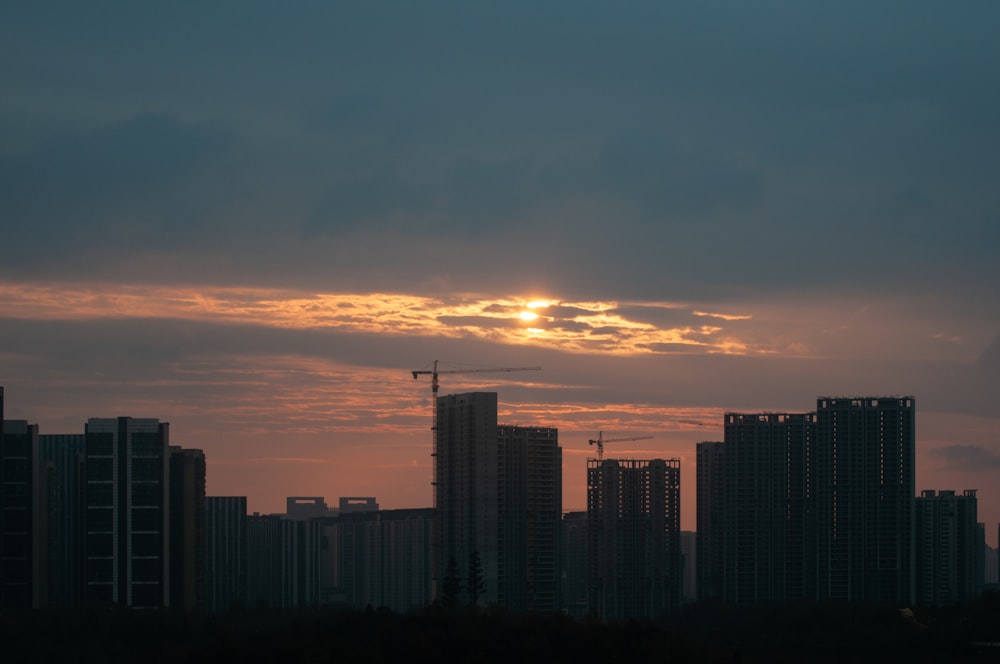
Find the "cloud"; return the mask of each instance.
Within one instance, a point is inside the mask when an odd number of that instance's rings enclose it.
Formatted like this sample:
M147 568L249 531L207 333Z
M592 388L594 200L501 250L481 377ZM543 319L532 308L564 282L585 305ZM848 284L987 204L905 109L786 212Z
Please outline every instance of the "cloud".
M946 469L964 472L980 472L1000 469L1000 452L975 445L955 444L933 449L928 453L943 462Z

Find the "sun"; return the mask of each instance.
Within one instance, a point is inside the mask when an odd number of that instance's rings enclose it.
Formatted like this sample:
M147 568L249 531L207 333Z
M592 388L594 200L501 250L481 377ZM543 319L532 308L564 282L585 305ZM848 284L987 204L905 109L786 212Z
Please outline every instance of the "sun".
M538 314L532 311L524 310L526 311L521 311L519 315L522 320L526 321L530 321L535 320L539 318Z

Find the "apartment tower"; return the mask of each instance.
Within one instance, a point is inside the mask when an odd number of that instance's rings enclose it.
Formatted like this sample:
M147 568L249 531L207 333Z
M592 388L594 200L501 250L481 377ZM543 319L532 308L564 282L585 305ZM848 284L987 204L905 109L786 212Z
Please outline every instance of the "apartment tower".
M820 397L817 401L816 421L817 433L814 468L820 578L819 599L862 601L904 606L914 601L915 404L912 396L899 397Z
M605 620L636 618L656 619L679 605L681 590L680 519L680 460L588 459L588 490L589 578L590 610Z

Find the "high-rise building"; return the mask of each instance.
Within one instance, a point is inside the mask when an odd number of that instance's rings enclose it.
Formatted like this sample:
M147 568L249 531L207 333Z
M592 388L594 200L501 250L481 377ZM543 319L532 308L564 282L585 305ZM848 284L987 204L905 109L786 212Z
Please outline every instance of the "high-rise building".
M227 611L248 601L248 569L247 500L246 496L206 496L205 501L205 561L206 609L215 613Z
M203 610L205 606L205 517L206 465L203 450L170 446L170 478L169 482L170 504L169 510L170 586L170 605L188 610Z
M41 563L47 565L47 581L48 591L46 602L48 607L65 609L79 607L83 601L84 563L85 559L83 534L84 514L83 488L84 484L85 436L81 434L39 434L40 472L45 475L40 484L45 487L47 508L47 555Z
M727 413L725 417L724 488L722 530L723 570L723 598L729 603L754 603L762 601L793 601L815 598L816 557L811 468L815 431L815 416L811 413Z
M903 605L911 603L914 598L915 407L913 396L900 397L820 397L817 401L814 476L818 531L819 598Z
M977 520L977 499L975 490L965 490L961 496L950 490L924 490L916 500L916 600L918 604L928 606L942 606L969 601L978 596L982 589L981 579L980 530Z
M555 428L497 425L497 393L476 392L439 397L437 401L435 461L435 505L439 521L435 561L438 597L447 602L460 600L475 605L499 604L515 611L534 610L559 610L559 553L561 506L561 453Z
M86 603L93 605L115 605L131 607L161 607L169 604L169 557L168 484L169 474L168 451L169 425L156 419L90 418L85 429L86 465L85 505Z
M436 596L448 603L459 601L459 596L467 597L470 602L489 604L497 602L498 515L497 393L478 392L437 397L434 492L435 507L439 522L434 554L435 566ZM468 572L474 563L478 564L483 583L480 588L468 583Z
M497 575L498 603L512 611L557 612L560 608L560 585L559 574L562 506L561 457L557 430L553 428L500 425L498 429L498 556Z
M590 610L603 619L658 618L668 610L679 606L681 589L680 522L680 460L589 459L588 464L588 514L590 581Z
M697 599L702 600L720 600L723 595L723 513L725 490L725 442L701 442L696 445L696 549Z
M4 420L0 417L0 497L0 602L0 607L21 608L37 608L42 606L47 592L45 578L46 566L39 563L45 557L43 532L46 528L45 521L44 489L39 488L38 427L23 420Z
M563 612L575 618L581 618L587 615L589 598L588 584L589 580L588 549L589 545L588 532L588 516L586 511L570 511L563 516L562 527L562 589L561 589Z
M681 602L686 603L694 602L697 598L697 540L696 533L692 531L680 531L680 546L682 562L682 583Z

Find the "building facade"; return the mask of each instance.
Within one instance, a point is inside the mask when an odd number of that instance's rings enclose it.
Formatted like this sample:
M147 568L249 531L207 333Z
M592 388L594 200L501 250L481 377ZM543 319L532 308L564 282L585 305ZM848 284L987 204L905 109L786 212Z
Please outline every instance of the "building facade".
M558 611L560 604L559 568L561 503L561 451L556 428L497 425L497 393L478 392L444 396L437 399L435 461L435 505L439 528L435 546L436 594L445 604L500 605L514 611Z
M443 396L437 398L436 429L434 456L434 504L438 518L434 556L436 596L448 604L462 601L486 605L498 602L497 569L499 562L498 539L499 526L497 430L497 393L477 392ZM468 572L473 565L478 565L482 584L468 583Z
M814 464L820 577L819 598L901 605L913 603L915 589L914 510L915 482L915 404L912 396L900 397L818 397L816 416L817 435Z
M322 595L324 603L348 606L355 608L387 608L397 612L405 612L425 608L431 601L431 542L434 511L428 508L374 511L354 510L320 520L325 544L322 556Z
M42 606L47 593L46 566L40 563L45 557L45 539L41 535L46 528L44 503L38 499L45 494L39 486L38 426L23 420L3 420L0 412L0 500L0 591L0 607L21 608L37 608Z
M205 606L206 536L205 532L206 464L205 456L202 450L170 446L169 451L170 474L169 483L170 507L169 511L170 589L170 605L188 610L203 610Z
M84 593L84 510L85 434L39 434L39 446L41 485L44 489L47 506L46 555L42 563L47 565L47 588L46 606L61 609L74 608L82 605Z
M243 496L206 496L205 501L205 607L211 612L217 613L226 611L246 604L248 600L248 563L247 497Z
M85 429L86 478L85 487L85 602L90 605L103 606L115 605L140 608L155 608L169 605L169 502L168 424L155 419L118 418L90 418Z
M248 601L251 606L263 606L278 609L301 608L317 608L320 602L320 574L322 538L319 520L298 521L286 519L279 515L261 515L256 513L247 517L248 559Z
M562 505L562 459L557 430L553 428L500 425L498 429L497 451L498 459L498 527L497 602L512 611L557 612L561 606L559 573Z
M766 601L795 601L816 598L816 539L811 468L816 429L814 413L727 413L725 417L724 486L722 533L723 564L722 579L723 598L730 603L739 604Z
M980 526L977 522L977 499L975 490L966 490L960 495L950 490L937 491L925 489L916 500L916 602L925 606L942 606L971 601L982 592L982 562L980 556Z
M725 492L725 442L701 442L696 445L696 557L696 587L698 600L720 600L723 595L723 507Z
M680 605L681 586L680 523L680 460L589 459L588 467L589 594L589 610L604 619L657 618Z

